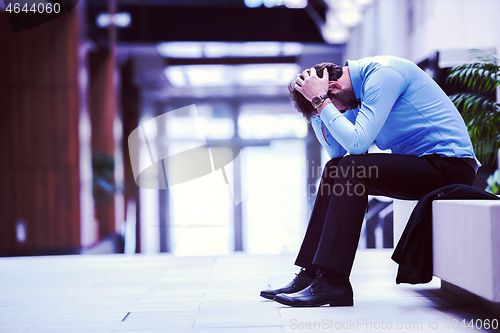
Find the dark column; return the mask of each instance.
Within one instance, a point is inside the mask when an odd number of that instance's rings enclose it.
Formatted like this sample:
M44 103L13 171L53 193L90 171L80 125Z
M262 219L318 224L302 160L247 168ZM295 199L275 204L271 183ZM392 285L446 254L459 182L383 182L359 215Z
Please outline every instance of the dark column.
M101 50L89 54L90 82L90 113L92 128L92 141L93 163L94 178L100 177L101 181L105 181L111 186L115 185L113 173L114 171L114 160L115 140L113 132L113 127L117 109L116 100L116 90L114 82L116 75L116 58L114 52L109 49L99 49ZM105 186L101 186L98 182L94 181L95 217L99 221L100 239L115 234L115 213L114 192Z
M131 200L136 202L136 252L140 253L140 217L139 188L135 182L132 170L128 145L128 137L132 131L139 126L140 94L140 89L133 84L134 63L131 59L121 67L121 104L123 123L123 144L124 174L124 192L125 204Z
M108 42L89 54L90 83L89 102L92 130L92 142L94 178L99 177L111 186L101 186L94 180L95 215L99 225L99 235L101 239L115 234L120 226L116 225L114 197L115 193L112 187L115 185L114 168L115 139L113 130L115 119L119 118L117 103L117 85L116 26L111 23L106 32ZM108 6L108 13L112 16L115 12L115 0L107 0Z
M79 132L80 100L85 97L80 95L78 73L81 63L79 55L81 22L79 18L80 6L76 6L72 11L54 20L36 27L12 34L6 12L0 12L0 201L0 254L33 254L78 252L80 245L80 143ZM26 238L22 238L24 230Z

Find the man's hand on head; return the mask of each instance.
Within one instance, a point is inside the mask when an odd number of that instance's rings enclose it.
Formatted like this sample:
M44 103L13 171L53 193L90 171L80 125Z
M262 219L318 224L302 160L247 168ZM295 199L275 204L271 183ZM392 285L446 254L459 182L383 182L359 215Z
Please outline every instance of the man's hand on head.
M318 77L315 68L311 68L310 70L306 70L302 73L303 79L298 74L295 83L295 89L301 93L307 100L311 101L314 96L323 95L327 93L329 88L328 84L329 80L328 71L326 67L324 70L322 79Z

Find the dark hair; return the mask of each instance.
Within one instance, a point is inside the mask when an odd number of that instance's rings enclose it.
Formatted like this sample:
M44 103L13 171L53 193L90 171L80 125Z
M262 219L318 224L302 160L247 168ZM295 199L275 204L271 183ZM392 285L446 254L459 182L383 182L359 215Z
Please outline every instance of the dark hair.
M289 95L294 107L298 112L302 113L305 118L310 122L311 116L317 113L317 112L310 102L298 91L295 88L295 79L289 85ZM322 78L323 74L324 68L328 68L329 81L336 81L342 76L343 72L343 67L332 63L323 62L314 66L318 77ZM331 98L334 97L329 91L328 94ZM303 75L301 73L300 77L303 79ZM311 70L308 70L309 75Z

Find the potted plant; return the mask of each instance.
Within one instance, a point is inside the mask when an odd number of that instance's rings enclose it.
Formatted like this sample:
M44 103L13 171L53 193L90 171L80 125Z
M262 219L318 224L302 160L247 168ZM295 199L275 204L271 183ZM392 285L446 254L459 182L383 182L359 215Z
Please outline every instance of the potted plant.
M465 122L475 150L476 155L482 164L485 164L496 159L496 153L500 147L500 103L496 103L495 96L496 89L500 84L500 58L490 53L476 50L475 53L474 62L460 65L452 68L449 73L447 79L448 83L454 83L464 87L468 91L455 94L450 96L452 101L460 111Z

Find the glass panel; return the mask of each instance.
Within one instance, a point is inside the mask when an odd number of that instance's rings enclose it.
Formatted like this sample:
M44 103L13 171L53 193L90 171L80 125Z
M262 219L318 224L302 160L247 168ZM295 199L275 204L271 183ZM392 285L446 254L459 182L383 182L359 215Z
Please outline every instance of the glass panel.
M248 190L248 196L243 202L243 234L245 251L249 253L275 253L297 251L302 241L308 220L307 215L307 204L305 158L305 144L303 140L276 140L268 147L248 147L243 149L246 168L242 185Z
M170 227L171 237L170 237L172 253L176 255L207 255L228 254L233 248L232 234L234 214L231 200L234 189L230 188L234 183L226 184L221 169L207 175L173 186L169 186ZM188 147L191 142L179 142L169 144L169 150L182 151L184 146ZM231 167L225 167L228 179L233 180ZM167 179L171 176L170 171L167 167Z
M244 139L261 139L284 138L305 138L307 135L307 123L301 114L297 112L287 103L277 103L275 104L246 104L242 106L238 120L239 132L239 136Z
M196 104L196 108L198 115L187 114L183 116L168 117L167 124L167 129L169 140L183 140L204 137L208 140L231 140L234 135L234 122L229 113L224 106L221 106L209 104Z
M209 170L207 174L193 174L194 179L183 181L176 185L169 184L169 205L170 245L172 253L176 255L213 255L226 254L233 250L234 246L233 233L233 224L234 214L231 200L234 190L232 164L224 168L225 176L221 169L211 172L213 168L213 149L212 154L205 169L199 165L195 167L193 171ZM196 146L203 146L207 140L231 140L234 135L234 123L226 106L222 104L196 104L196 108L186 108L186 112L171 113L167 118L167 146L169 152L184 152ZM179 168L175 169L176 164L169 163L169 159L164 161L168 180L173 182L184 174L179 174ZM188 163L184 171L188 175L192 165ZM204 162L203 153L194 164ZM229 185L225 183L225 177L231 181ZM187 154L191 158L196 156Z

